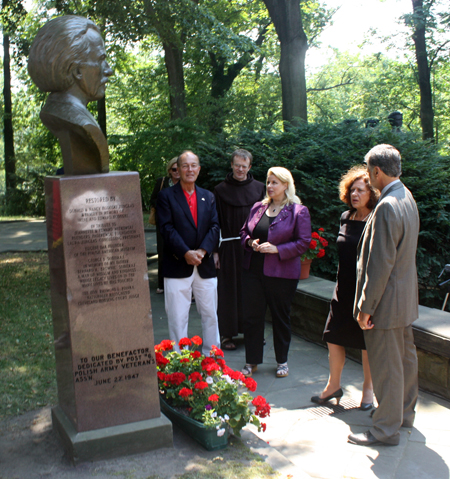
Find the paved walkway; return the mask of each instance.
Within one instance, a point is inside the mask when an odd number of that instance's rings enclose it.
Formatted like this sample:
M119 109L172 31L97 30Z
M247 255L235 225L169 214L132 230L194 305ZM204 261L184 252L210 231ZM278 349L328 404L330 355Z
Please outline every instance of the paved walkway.
M327 352L324 348L293 336L289 359L290 375L281 380L275 377L275 362L270 324L266 329L265 362L253 376L258 383L257 394L265 396L272 406L272 414L267 420L267 431L258 435L252 427L248 427L243 436L244 442L268 461L284 478L303 479L308 477L330 479L350 478L361 479L377 478L382 479L448 479L450 467L450 402L422 392L419 397L415 427L402 429L400 445L396 447L381 446L368 448L347 444L347 436L352 432L363 432L371 425L369 413L358 410L363 377L361 365L348 359L343 375L342 383L345 393L340 406L316 407L310 402L310 397L319 393L326 383L328 372ZM25 250L25 240L29 249L45 249L40 242L45 238L44 223L12 223L0 223L0 252L6 252L15 238L17 252L20 243ZM168 337L163 295L156 295L156 262L150 262L149 267L155 343ZM238 350L224 353L227 364L234 369L240 369L244 363L243 339L238 338ZM202 333L199 318L194 304L191 309L190 336ZM149 257L157 250L148 244L154 244L154 232L146 231Z

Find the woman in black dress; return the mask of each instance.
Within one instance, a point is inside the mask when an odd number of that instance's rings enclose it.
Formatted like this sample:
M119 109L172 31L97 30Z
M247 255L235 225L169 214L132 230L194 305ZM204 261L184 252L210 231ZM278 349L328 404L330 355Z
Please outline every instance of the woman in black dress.
M311 401L321 405L335 397L338 404L343 394L340 383L342 371L345 363L345 347L361 349L364 375L363 394L360 409L367 410L373 407L373 388L367 354L364 341L363 332L353 317L353 310L356 282L356 266L357 246L366 222L378 199L379 192L370 185L366 167L356 166L349 170L342 178L340 184L340 199L351 208L341 215L339 235L337 239L339 262L336 285L330 307L330 311L322 338L328 343L330 374L327 385L320 395L311 397Z

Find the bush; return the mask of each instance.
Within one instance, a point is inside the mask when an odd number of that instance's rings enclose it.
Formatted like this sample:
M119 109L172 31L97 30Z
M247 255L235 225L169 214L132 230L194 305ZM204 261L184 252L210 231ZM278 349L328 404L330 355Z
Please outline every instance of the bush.
M389 143L400 150L403 160L402 180L416 198L421 221L417 258L421 303L437 307L442 300L442 292L437 289L437 277L444 264L448 263L447 245L450 239L450 199L448 188L450 177L450 157L440 156L435 145L423 141L413 133L394 133L388 128L366 129L357 124L305 124L282 133L243 131L238 137L216 142L213 146L204 144L199 150L202 162L201 183L210 189L222 179L229 170L230 153L238 146L250 150L254 157L252 172L257 179L264 182L268 168L272 166L283 166L292 171L301 200L310 210L313 229L325 228L324 236L330 241L325 258L312 263L312 274L335 281L337 266L337 250L335 242L339 228L339 215L348 208L338 198L338 185L341 177L350 167L363 162L365 154L374 146L381 143Z

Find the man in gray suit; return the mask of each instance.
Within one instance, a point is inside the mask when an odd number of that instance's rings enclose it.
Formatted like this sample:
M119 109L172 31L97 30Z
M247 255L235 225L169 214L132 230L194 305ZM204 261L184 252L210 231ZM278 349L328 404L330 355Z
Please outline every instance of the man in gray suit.
M367 446L381 444L398 446L400 438L400 427L412 427L415 415L414 410L418 393L418 379L417 358L412 329L412 323L418 318L418 289L416 265L416 252L419 229L419 217L417 207L412 195L399 179L401 172L401 157L399 151L389 145L377 145L365 157L372 185L381 191L380 199L367 223L358 247L357 280L354 314L364 334L378 407L373 414L373 426L365 433L349 435L349 443Z

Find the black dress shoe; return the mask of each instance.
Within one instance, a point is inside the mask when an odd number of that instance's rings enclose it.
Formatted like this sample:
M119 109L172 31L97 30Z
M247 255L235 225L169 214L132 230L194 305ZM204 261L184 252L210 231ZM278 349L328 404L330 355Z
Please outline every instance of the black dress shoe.
M370 431L366 431L366 432L358 434L350 434L348 437L348 442L352 444L364 446L372 446L377 445L394 446L399 444L392 444L380 441L373 436Z
M367 411L373 408L373 403L367 403L361 402L359 409L363 411Z
M343 396L343 392L341 388L340 388L332 394L324 398L320 398L320 396L315 396L311 397L311 402L321 405L322 405L330 401L331 399L336 398L336 404L338 405L342 396Z

